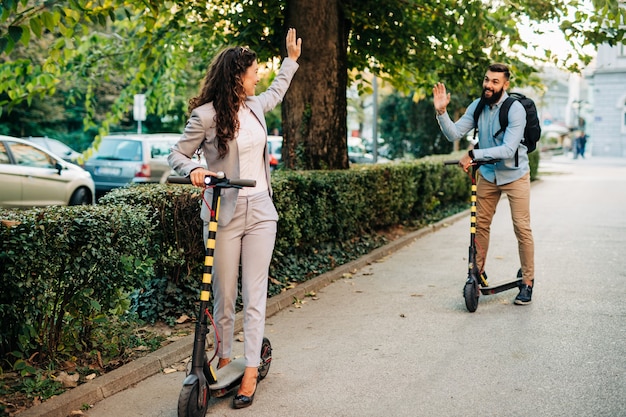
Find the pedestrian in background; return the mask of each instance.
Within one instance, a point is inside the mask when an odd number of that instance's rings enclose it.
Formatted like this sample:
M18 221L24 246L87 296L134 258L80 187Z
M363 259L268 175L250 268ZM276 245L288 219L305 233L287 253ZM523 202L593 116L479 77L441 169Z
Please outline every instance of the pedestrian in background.
M483 92L481 98L474 100L468 107L465 113L456 123L452 121L446 110L451 98L443 83L437 83L433 89L434 105L441 130L449 141L459 140L475 127L474 112L481 100L486 104L478 120L478 146L461 157L459 163L465 171L477 161L499 160L499 163L480 165L477 186L477 219L476 228L477 262L479 270L483 273L489 245L490 227L498 203L503 192L508 196L514 229L518 243L518 248L523 276L520 291L514 301L518 305L531 304L534 279L534 242L530 222L530 170L526 146L521 144L526 123L526 115L523 105L516 100L511 106L508 115L508 125L504 132L500 132L499 112L502 104L508 96L507 91L510 84L510 71L506 65L497 63L489 66L483 80Z
M584 156L587 140L587 136L584 131L585 130L581 130L575 140L575 148L574 159L577 159L578 156L581 156L584 160Z
M242 274L241 281L244 318L244 352L246 369L237 394L233 400L233 408L243 408L252 404L256 389L265 321L269 268L276 237L278 214L273 204L267 138L267 128L264 114L277 106L282 100L298 67L297 61L301 52L301 39L297 38L295 29L289 29L286 37L287 57L283 61L279 72L266 92L255 96L255 87L259 80L256 54L247 48L238 46L225 49L214 58L203 81L199 95L189 101L190 116L182 136L168 157L169 164L178 174L190 177L192 185L203 187L205 176L216 176L220 170L229 178L256 179L256 187L224 190L219 214L213 272L214 318L221 341L218 348L218 368L226 366L231 360L240 260ZM204 242L208 237L209 211L204 203L200 214L204 222ZM192 158L198 149L202 150L208 166L202 166ZM213 189L206 189L205 200L210 202Z

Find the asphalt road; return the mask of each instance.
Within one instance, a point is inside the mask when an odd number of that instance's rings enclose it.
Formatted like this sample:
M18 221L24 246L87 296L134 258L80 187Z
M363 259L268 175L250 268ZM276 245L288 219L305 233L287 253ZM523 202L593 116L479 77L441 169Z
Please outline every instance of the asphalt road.
M267 378L259 383L253 406L240 410L231 409L232 395L212 401L208 416L347 416L455 416L610 417L626 415L626 159L602 159L572 160L563 157L541 162L541 178L532 188L532 223L536 245L536 278L532 305L513 306L516 290L481 297L476 313L467 313L462 296L462 287L466 276L469 217L420 238L396 252L330 284L299 306L282 310L268 319L266 333L273 345L273 361ZM182 371L168 374L159 373L94 405L86 414L90 417L176 417L177 398L185 375ZM512 279L519 265L507 200L501 201L494 221L487 270L492 284Z

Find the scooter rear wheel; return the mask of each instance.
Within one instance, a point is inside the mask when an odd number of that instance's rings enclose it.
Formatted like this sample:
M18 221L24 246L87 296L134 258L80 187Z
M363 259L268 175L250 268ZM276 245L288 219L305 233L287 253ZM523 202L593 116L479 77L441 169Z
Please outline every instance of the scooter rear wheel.
M475 312L478 306L479 292L476 281L469 278L465 285L464 290L464 296L466 307L469 312Z
M180 393L178 403L178 417L205 417L208 409L209 391L209 387L207 386L205 391L206 395L200 408L198 406L197 398L198 400L199 381L196 380L192 385L184 385Z
M270 340L264 337L263 340L261 350L261 358L260 364L258 370L259 374L259 380L262 380L268 374L271 363L272 357L272 350Z

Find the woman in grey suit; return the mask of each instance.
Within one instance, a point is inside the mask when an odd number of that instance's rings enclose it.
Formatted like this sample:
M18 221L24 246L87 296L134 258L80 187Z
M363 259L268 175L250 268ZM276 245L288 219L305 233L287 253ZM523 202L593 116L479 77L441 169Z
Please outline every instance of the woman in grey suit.
M264 331L269 269L276 236L278 214L273 204L267 143L267 128L264 113L271 110L281 102L298 67L297 61L301 52L301 39L297 38L295 29L289 29L286 39L288 57L283 60L280 71L266 92L255 96L255 87L258 81L256 54L245 47L227 48L217 55L209 67L199 95L189 101L190 116L182 136L168 157L170 166L181 175L190 177L192 184L199 187L204 186L204 177L222 171L229 178L256 179L256 187L224 190L219 210L218 225L213 271L214 317L221 340L218 349L218 368L229 364L232 347L240 260L242 271L242 294L244 317L244 352L246 368L239 390L233 401L234 408L242 408L251 405L255 394ZM209 214L207 207L203 204L201 216L205 223L203 240L207 241ZM202 150L207 164L205 168L192 158L198 149ZM211 201L212 188L205 191L205 201Z

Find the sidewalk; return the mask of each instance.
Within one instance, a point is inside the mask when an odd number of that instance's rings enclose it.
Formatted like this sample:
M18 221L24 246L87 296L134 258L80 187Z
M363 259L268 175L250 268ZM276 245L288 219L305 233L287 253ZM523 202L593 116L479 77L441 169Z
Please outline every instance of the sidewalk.
M626 159L555 159L542 161L540 180L534 184L531 200L536 248L537 278L533 304L523 307L511 305L516 291L481 297L477 313L466 312L461 292L467 267L468 216L466 212L402 238L354 262L268 300L267 334L274 348L274 360L267 378L260 383L253 407L242 410L231 410L232 395L213 401L207 415L268 416L497 416L617 416L626 410L626 306L623 301L626 294L624 250L626 245ZM176 416L177 398L185 373L163 374L161 370L190 356L191 336L20 414L24 416L65 416L72 410L80 410L83 405L95 405L85 413L91 417ZM487 269L493 284L510 279L519 266L507 202L502 201L494 219ZM297 308L292 303L294 297L305 302ZM304 295L309 292L317 292L315 300Z

